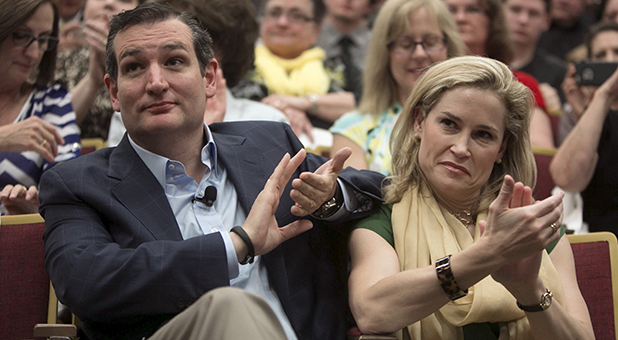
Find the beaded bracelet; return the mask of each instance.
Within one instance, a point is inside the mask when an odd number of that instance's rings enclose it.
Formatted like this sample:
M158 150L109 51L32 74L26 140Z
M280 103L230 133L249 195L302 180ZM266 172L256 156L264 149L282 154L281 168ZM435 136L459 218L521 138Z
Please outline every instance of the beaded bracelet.
M465 296L468 294L468 290L461 290L455 279L451 269L450 262L451 254L437 260L435 264L436 272L442 288L445 293L449 298L452 301L456 300Z

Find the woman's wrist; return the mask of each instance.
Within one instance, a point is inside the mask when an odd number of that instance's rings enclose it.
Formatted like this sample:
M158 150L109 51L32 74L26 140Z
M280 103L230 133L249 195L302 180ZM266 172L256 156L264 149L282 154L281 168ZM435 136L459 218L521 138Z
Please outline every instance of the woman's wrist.
M312 117L316 117L318 113L318 102L319 96L316 94L309 94L304 98L306 98L309 104L305 110L308 116Z
M539 276L537 280L531 284L528 285L521 282L512 282L508 284L503 284L508 291L513 295L520 304L526 306L538 304L542 295L545 293L547 287Z

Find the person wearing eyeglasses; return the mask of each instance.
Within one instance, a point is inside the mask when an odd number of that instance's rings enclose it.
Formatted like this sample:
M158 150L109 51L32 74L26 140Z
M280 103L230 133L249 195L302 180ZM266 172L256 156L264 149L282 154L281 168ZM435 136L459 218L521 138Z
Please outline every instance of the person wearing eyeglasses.
M297 136L307 135L309 141L314 142L312 127L328 129L337 118L354 108L355 104L354 94L346 90L345 77L342 63L325 65L325 50L315 46L320 33L322 20L325 14L325 7L321 0L265 0L260 3L258 11L260 19L260 44L256 46L254 68L241 83L231 90L236 97L257 100L281 110L289 118L291 127Z
M54 74L58 36L58 14L53 4L48 0L0 0L0 105L0 188L0 210L3 214L21 214L38 212L38 185L41 174L56 163L80 156L79 129L76 124L70 96L64 87L51 84Z
M364 77L363 95L358 110L348 113L337 120L331 129L333 136L333 146L331 154L345 147L350 147L353 152L345 164L360 169L369 169L388 175L390 160L389 141L392 130L406 98L418 79L430 65L445 60L450 57L463 55L465 46L459 37L454 21L442 0L392 0L386 2L381 9L374 24L372 37L369 47Z
M457 25L461 37L468 49L467 54L487 57L498 60L508 65L514 58L513 44L509 35L509 31L502 0L444 0L452 14ZM512 71L517 79L533 91L536 105L533 112L530 135L532 146L552 150L555 146L551 120L547 112L546 105L537 80L529 74L521 71ZM535 197L536 199L545 198L546 197Z

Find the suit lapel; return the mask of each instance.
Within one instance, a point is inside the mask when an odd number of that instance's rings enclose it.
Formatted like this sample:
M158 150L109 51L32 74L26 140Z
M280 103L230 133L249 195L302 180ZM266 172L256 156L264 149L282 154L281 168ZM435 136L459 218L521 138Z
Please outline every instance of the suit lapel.
M110 156L110 163L108 176L117 180L117 184L112 186L111 191L122 205L135 216L150 233L158 240L182 240L182 236L166 196L159 183L131 146L126 136Z
M270 175L265 173L263 167L264 160L261 150L253 146L248 145L245 137L217 133L213 133L213 137L217 146L217 150L218 160L226 170L229 179L233 184L236 190L239 201L244 210L248 214L254 202Z

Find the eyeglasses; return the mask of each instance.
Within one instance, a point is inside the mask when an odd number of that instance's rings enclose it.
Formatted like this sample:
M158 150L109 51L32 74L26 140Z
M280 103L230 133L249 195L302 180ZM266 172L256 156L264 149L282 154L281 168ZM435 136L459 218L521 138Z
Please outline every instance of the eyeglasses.
M264 15L264 19L271 21L276 21L283 15L285 15L286 19L291 23L297 24L301 24L309 22L314 21L314 18L308 16L300 12L294 10L284 13L282 9L278 7L267 10Z
M399 40L389 43L388 48L394 53L404 55L408 55L412 54L416 50L416 46L419 45L427 52L436 52L440 51L446 47L447 37L431 36L427 36L421 41L416 41L405 39Z
M39 50L46 51L51 51L57 46L58 42L58 38L51 36L44 36L34 37L31 33L27 32L20 31L16 31L12 33L12 40L15 45L18 46L27 48L29 46L35 41L37 41Z

